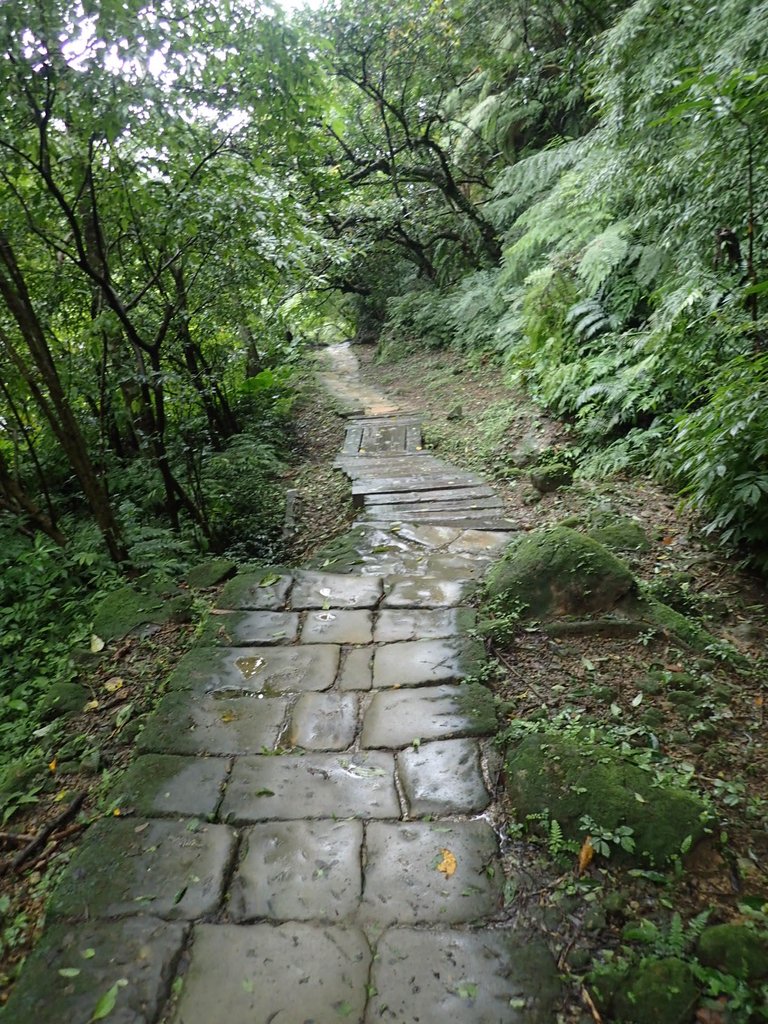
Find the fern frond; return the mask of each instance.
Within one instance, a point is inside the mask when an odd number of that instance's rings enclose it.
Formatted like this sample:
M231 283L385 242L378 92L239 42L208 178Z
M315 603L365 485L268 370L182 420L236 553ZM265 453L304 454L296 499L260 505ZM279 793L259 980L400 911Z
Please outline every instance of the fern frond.
M576 272L590 293L594 293L623 262L627 254L629 246L629 226L626 221L620 221L612 224L590 241L583 253Z

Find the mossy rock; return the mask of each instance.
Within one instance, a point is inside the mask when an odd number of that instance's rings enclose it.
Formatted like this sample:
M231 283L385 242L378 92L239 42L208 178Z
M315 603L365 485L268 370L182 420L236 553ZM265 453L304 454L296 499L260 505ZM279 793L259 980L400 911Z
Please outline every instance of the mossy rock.
M186 581L191 588L195 590L206 589L218 585L233 576L237 571L237 564L228 559L220 558L206 561L194 567L187 573Z
M612 1018L619 1024L692 1024L694 1009L700 996L691 968L681 960L672 957L644 962L629 972L624 983L612 997Z
M95 634L104 640L108 640L123 637L139 626L150 623L160 625L170 622L180 623L190 621L192 602L191 596L183 592L168 581L149 574L132 585L124 586L108 595L102 602L96 614L93 629Z
M621 599L635 591L636 583L628 567L604 547L592 539L572 529L563 526L534 532L517 542L491 570L488 579L488 591L491 597L503 597L511 605L524 604L528 617L551 617L610 611Z
M671 572L659 576L645 585L645 591L650 598L663 604L684 615L695 615L699 610L699 601L697 597L691 590L691 585L694 581L693 577L686 573L680 572Z
M38 712L43 722L81 712L88 697L83 687L75 683L58 682L53 684L47 689L38 706Z
M573 469L564 463L557 462L538 467L530 473L531 484L539 493L544 494L553 492L564 486L571 484L573 479Z
M698 944L698 957L702 964L747 981L757 981L768 977L768 935L759 933L745 925L733 924L723 924L706 928L701 934Z
M477 726L478 734L492 734L498 729L496 703L492 692L480 683L467 682L460 685L458 699L459 709L472 719Z
M646 551L650 549L650 543L646 533L640 525L632 519L618 517L615 521L594 527L588 531L588 536L612 551Z
M698 840L704 833L706 806L695 794L670 784L658 784L652 773L643 770L607 744L591 742L586 733L567 736L542 731L525 737L506 755L507 788L519 820L546 812L551 820L557 820L566 838L582 842L586 834L579 822L587 814L604 830L613 831L621 825L633 829L635 852L630 854L615 848L614 857L661 865L680 853L684 842Z

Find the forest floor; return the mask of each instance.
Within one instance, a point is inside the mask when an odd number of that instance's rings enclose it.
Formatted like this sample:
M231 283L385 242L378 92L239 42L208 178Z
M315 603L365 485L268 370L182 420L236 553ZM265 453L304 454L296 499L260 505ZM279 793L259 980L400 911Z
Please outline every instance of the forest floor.
M421 352L388 364L377 364L373 347L355 348L366 381L423 417L426 443L458 466L476 469L490 478L505 503L505 514L524 530L608 514L631 519L642 525L650 544L627 558L635 576L649 582L667 581L684 605L724 644L702 657L663 635L620 639L601 636L553 638L536 627L516 625L487 646L498 667L492 683L511 720L578 714L623 736L652 736L659 749L711 803L718 822L710 840L696 847L676 874L628 871L598 857L583 874L547 842L530 843L510 818L510 833L529 880L514 902L514 915L528 914L546 929L561 970L573 978L569 1021L601 1020L585 996L581 979L596 964L626 953L628 930L644 919L657 922L660 950L674 912L682 916L683 934L671 951L683 955L696 936L688 923L707 910L710 924L740 920L745 906L760 908L768 898L768 760L764 749L768 607L765 584L700 535L694 514L680 509L676 498L648 478L583 481L541 496L531 488L526 463L544 449L567 451L571 442L568 426L549 418L523 396L509 390L497 366L468 362L453 352ZM11 979L38 932L44 904L58 875L68 862L87 823L110 812L107 794L116 774L128 762L141 717L156 701L169 668L191 641L191 626L159 626L143 636L132 636L83 674L97 704L69 724L74 757L96 750L92 763L67 773L53 761L47 783L7 827L16 835L35 836L84 794L78 813L16 867L11 863L22 847L18 841L5 842L0 890L1 938L0 981ZM343 420L311 389L296 408L296 461L287 484L298 492L298 522L285 559L300 566L354 520L347 481L331 467L343 435ZM668 682L684 675L704 680L690 700L670 700ZM716 1003L697 1018L704 1024L725 1022ZM729 647L744 655L742 660L727 657ZM130 706L130 712L117 724L120 709Z

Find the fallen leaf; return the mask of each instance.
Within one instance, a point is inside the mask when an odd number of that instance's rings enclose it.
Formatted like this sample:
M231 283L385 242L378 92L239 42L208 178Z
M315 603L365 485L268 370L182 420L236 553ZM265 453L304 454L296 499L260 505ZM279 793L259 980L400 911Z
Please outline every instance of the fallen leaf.
M105 645L105 641L101 638L96 635L92 633L90 643L90 649L91 653L99 653L104 649Z
M119 989L126 986L128 983L127 979L118 979L118 980L98 1001L91 1016L89 1024L103 1020L111 1013L115 1006Z
M55 774L57 767L57 761L55 757L53 760L48 763L48 768L51 773Z
M223 723L229 723L237 719L237 715L232 710L227 710L221 714L220 719Z
M86 960L91 959L96 955L96 949L90 947L81 951L81 957Z
M277 583L281 578L279 574L272 573L273 574L266 574L258 584L259 588L265 588L273 585Z
M594 857L595 851L591 841L591 836L587 836L583 843L578 856L578 860L577 875L582 875L589 865Z
M63 977L68 978L72 978L77 977L80 973L80 968L67 967L59 969L58 974Z
M450 877L455 873L457 866L457 861L455 855L447 849L441 849L442 859L437 865L437 870L445 874L446 878Z
M115 676L110 678L103 684L103 688L109 693L114 693L121 689L125 681L120 677Z
M469 999L475 999L477 995L478 989L477 983L465 982L459 985L457 992L460 998Z
M85 710L87 711L99 709L99 701L95 699L94 700L88 701L85 705L84 711Z

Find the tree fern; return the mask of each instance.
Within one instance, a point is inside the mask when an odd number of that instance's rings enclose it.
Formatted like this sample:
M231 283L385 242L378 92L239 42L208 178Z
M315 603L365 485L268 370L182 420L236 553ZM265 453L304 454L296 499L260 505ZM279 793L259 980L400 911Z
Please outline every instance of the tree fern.
M577 274L584 284L589 293L594 293L623 262L629 249L629 227L626 221L619 221L611 224L603 231L591 239L582 254L577 270Z

